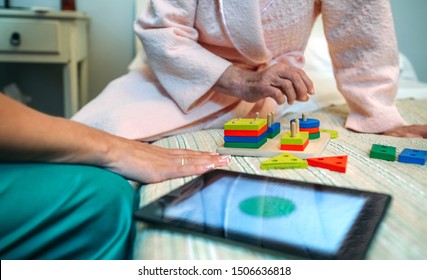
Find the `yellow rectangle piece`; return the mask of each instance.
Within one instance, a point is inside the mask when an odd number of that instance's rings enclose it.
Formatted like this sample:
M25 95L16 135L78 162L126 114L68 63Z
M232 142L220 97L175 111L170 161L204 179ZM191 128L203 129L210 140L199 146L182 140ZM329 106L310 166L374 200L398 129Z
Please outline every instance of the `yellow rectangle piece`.
M280 140L280 143L283 144L299 145L303 145L307 140L309 137L309 133L307 132L301 132L297 133L295 137L291 137L291 133L292 132L288 131L286 132L285 132Z
M259 130L264 127L267 123L267 120L263 118L257 118L259 119L251 118L240 118L236 119L233 119L224 124L224 130Z

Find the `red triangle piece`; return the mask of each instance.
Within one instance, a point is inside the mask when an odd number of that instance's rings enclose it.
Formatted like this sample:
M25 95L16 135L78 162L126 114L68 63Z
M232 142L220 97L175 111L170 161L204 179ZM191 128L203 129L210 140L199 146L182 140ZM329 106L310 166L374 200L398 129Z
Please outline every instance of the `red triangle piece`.
M347 155L343 155L341 156L320 157L316 158L307 158L308 165L310 166L324 168L333 171L344 173L346 172L347 162L348 157Z

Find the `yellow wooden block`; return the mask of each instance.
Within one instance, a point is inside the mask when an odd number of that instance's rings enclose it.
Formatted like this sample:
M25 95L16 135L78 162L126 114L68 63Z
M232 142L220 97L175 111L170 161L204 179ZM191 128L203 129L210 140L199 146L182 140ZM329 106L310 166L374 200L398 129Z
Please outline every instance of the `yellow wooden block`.
M292 132L288 131L284 133L280 140L280 143L283 144L299 145L303 145L309 138L309 133L307 132L300 132L295 135L295 137L291 137L291 133Z
M330 138L333 139L338 138L338 131L329 129L320 129L320 132L328 133L330 134Z
M236 118L238 119L233 119L224 124L224 130L259 130L265 126L266 124L267 126L267 120L264 118L257 118L259 119L251 118Z
M285 153L281 154L261 162L261 166L260 166L262 170L275 169L279 169L300 168L307 168L308 164L306 160L297 157L288 153Z

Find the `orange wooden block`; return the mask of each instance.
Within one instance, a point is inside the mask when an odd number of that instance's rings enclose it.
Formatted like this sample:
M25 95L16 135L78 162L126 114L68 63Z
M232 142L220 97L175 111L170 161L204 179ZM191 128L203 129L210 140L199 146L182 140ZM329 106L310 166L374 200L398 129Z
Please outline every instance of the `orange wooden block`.
M346 171L348 157L347 155L343 155L341 156L322 157L314 158L307 158L308 165L310 166L324 168L329 170L338 172L345 173Z
M280 149L281 150L299 151L304 151L307 146L309 142L308 138L304 143L303 145L289 144L281 144Z

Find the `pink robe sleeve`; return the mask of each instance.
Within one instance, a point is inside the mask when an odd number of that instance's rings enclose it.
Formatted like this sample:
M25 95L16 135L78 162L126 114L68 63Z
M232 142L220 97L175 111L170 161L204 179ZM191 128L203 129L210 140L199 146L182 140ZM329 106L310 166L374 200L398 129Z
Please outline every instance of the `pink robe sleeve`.
M152 70L161 84L182 110L187 112L200 104L209 97L208 92L231 63L207 50L198 43L199 32L194 28L197 4L197 0L179 0L175 1L163 0L151 1L148 10L135 23L135 31L141 40L148 58L148 62Z
M350 108L350 113L345 124L347 128L357 131L371 133L377 133L406 124L395 106L395 99L399 74L398 51L390 5L388 0L322 0L322 12L325 32L333 64L338 88L345 98Z

